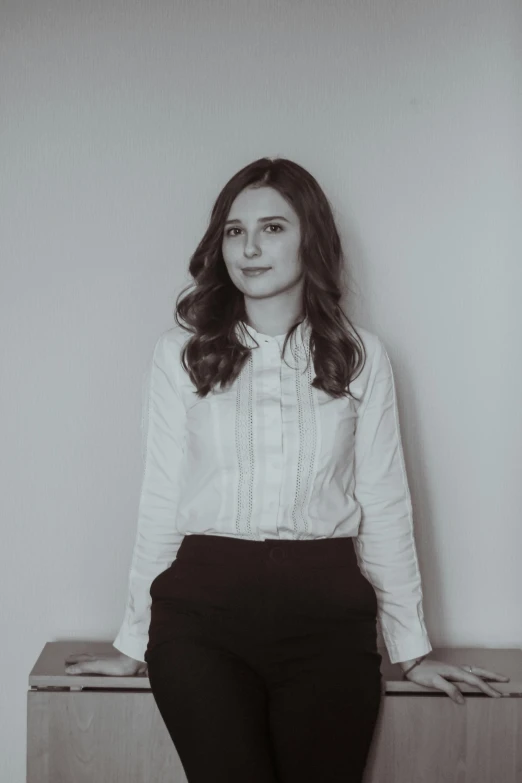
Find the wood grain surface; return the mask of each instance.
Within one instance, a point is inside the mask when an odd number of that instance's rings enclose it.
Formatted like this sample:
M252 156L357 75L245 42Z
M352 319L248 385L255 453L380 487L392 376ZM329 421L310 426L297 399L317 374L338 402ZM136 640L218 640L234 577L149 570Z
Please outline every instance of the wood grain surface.
M64 659L73 652L117 653L109 642L75 642L47 642L30 674L27 707L28 734L27 755L27 783L162 783L187 783L183 768L157 708L146 676L133 677L73 676L64 674ZM391 665L384 654L382 668L385 692L367 767L365 783L522 783L522 649L439 648L430 653L430 657L461 664L468 662L510 676L510 683L495 684L499 689L510 694L510 698L494 699L463 683L459 684L466 697L465 706L457 705L445 694L401 680L402 673L398 665Z

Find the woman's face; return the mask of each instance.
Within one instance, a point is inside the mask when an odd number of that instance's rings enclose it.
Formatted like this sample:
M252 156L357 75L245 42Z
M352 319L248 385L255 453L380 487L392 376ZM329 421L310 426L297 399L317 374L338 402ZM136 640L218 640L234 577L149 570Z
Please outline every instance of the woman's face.
M298 215L278 191L271 187L265 186L256 189L245 188L233 202L225 222L222 245L222 253L231 280L245 296L255 299L263 299L285 294L298 285L303 273L299 252L301 235ZM243 268L270 267L259 276L250 276L244 273Z

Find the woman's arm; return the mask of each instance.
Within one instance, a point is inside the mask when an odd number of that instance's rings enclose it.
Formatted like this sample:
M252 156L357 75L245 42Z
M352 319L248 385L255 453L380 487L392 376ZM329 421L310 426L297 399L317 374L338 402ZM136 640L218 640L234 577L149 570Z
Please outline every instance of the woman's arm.
M423 595L413 531L412 508L401 442L395 387L391 364L382 341L374 334L375 341L372 364L368 383L362 400L356 427L355 448L355 480L354 495L361 508L361 520L358 535L354 542L360 569L375 589L379 608L379 619L391 663L410 662L432 650L423 615Z
M128 594L123 621L113 646L130 657L143 662L148 640L151 601L150 588L152 581L172 564L184 536L176 531L175 523L180 489L180 481L185 439L185 409L179 390L178 378L179 366L179 351L172 328L158 338L145 378L142 401L142 458L144 470L139 503L137 529L128 582Z

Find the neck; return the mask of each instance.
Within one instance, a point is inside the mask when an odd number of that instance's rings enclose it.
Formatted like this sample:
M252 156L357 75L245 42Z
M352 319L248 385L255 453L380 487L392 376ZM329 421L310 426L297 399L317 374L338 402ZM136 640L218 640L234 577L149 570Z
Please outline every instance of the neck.
M274 322L273 320L264 322L257 320L253 321L252 317L247 317L246 322L258 332L270 336L276 336L286 334L295 324L304 320L304 316L302 315L289 322L287 318L278 322Z

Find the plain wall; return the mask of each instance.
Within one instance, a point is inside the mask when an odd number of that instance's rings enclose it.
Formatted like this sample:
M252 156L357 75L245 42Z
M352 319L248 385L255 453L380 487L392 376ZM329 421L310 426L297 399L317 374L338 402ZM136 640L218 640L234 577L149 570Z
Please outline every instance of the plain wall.
M423 579L426 621L433 645L521 647L522 456L521 159L521 7L517 1L454 0L389 2L218 0L180 2L5 0L0 4L1 431L2 615L1 783L25 781L27 676L46 641L68 638L113 640L122 621L142 477L140 428L142 376L158 335L172 325L175 296L187 282L187 262L203 233L214 198L233 172L263 155L289 157L312 171L332 202L344 242L353 294L346 298L348 317L383 338L395 371L403 441L415 516L415 533Z

